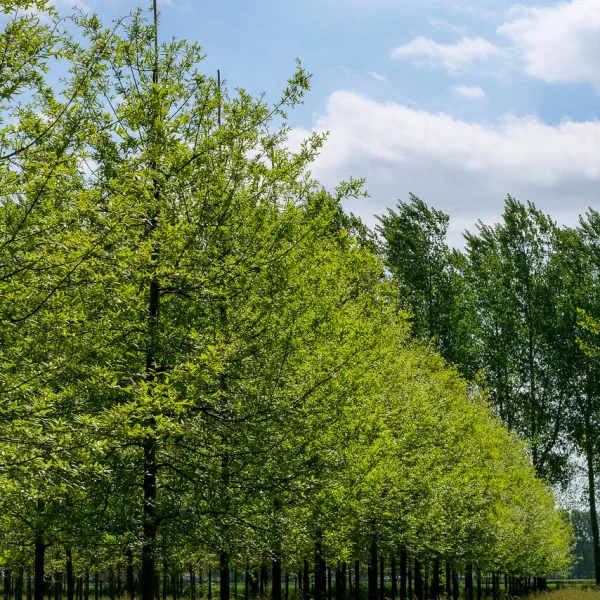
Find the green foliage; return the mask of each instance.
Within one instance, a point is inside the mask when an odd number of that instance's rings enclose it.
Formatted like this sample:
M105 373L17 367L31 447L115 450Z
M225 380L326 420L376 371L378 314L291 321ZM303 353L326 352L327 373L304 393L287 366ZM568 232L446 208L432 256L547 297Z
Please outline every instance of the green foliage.
M476 267L444 245L447 217L414 198L381 220L393 274L404 282L399 291L375 253L376 239L358 218L343 212L343 200L361 193L362 180L350 180L329 194L310 177L309 168L324 139L316 133L294 154L287 148L287 112L302 101L311 81L301 64L274 106L239 89L235 94L200 72L201 48L176 41L154 46L157 32L140 11L106 30L96 17L74 17L75 37L59 32L57 16L40 2L51 23L17 15L5 31L14 58L33 66L20 77L7 71L6 104L18 93L31 95L1 132L7 159L0 162L3 195L0 207L0 386L4 401L0 412L1 546L6 566L29 562L33 544L44 546L51 569L72 549L78 569L113 564L132 551L152 592L156 565L259 564L271 558L295 569L319 547L329 562L364 557L373 539L388 553L401 546L426 562L441 556L460 564L522 576L563 569L569 562L570 532L554 508L552 496L533 472L523 447L492 414L484 392L458 375L472 371L472 332L458 316L482 289L468 290L461 270ZM68 64L70 77L59 94L43 81L46 59L59 58ZM450 366L426 343L433 339ZM410 317L420 342L410 340Z

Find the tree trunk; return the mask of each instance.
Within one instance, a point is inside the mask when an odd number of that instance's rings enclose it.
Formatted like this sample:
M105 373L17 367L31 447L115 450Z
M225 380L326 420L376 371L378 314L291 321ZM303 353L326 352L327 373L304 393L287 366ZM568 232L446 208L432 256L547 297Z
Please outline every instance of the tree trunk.
M261 597L264 597L266 590L266 579L267 581L266 567L262 564L260 569L259 590Z
M347 600L353 600L354 596L353 591L353 584L352 569L348 569L348 596L344 599Z
M229 600L230 592L230 577L229 554L223 551L220 554L220 600Z
M400 551L400 600L407 600L407 554L406 550L403 546ZM411 597L410 600L414 600Z
M451 564L449 560L445 560L445 585L446 599L449 600L451 599L452 590L451 587Z
M586 414L585 425L587 472L588 472L588 496L592 534L594 561L595 579L596 585L600 585L600 538L596 503L595 488L594 455L594 439L592 433L589 416L590 415Z
M15 593L15 600L23 600L24 576L24 566L20 566L18 571L16 580Z
M465 572L465 600L474 600L473 595L473 575L472 564L467 564Z
M377 577L378 555L377 542L374 536L373 538L370 550L369 576L368 587L368 600L377 600Z
M360 600L360 563L357 559L354 564L354 571L355 575L354 577L355 581L354 586L354 600Z
M414 595L417 600L424 600L423 595L423 582L422 577L421 564L419 560L415 558L414 565Z
M126 591L130 599L130 600L134 600L135 595L134 584L134 574L133 555L133 551L129 548L126 552Z
M319 532L316 537L315 548L315 570L314 593L315 600L324 600L326 588L326 580L327 576L325 560L324 560L321 537L321 533Z
M308 559L304 559L304 570L302 579L303 585L302 592L303 590L303 600L310 600L310 589L309 566Z
M67 600L73 600L74 596L74 582L73 573L72 552L70 548L66 548L66 568Z
M452 594L453 600L459 600L459 582L458 573L454 568L452 571Z
M379 592L379 596L380 600L385 600L385 562L383 556L380 559L380 571Z
M45 545L42 532L37 531L35 545L34 568L34 600L44 600L44 596L45 592L44 588L45 578Z
M397 569L396 558L395 553L391 559L391 592L392 600L397 600L398 593L397 584Z
M272 576L271 599L274 600L282 600L282 566L280 552L273 560L272 563Z
M195 573L192 564L189 565L190 586L191 600L196 600L196 582Z
M432 578L431 593L431 599L436 600L441 594L441 589L440 566L440 560L437 556L434 561Z

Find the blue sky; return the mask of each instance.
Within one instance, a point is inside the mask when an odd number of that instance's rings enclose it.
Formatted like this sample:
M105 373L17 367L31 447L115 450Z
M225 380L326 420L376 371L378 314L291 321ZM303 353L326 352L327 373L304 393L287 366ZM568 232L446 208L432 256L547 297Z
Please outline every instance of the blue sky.
M412 192L451 215L451 243L461 245L461 231L478 221L493 222L499 218L507 192L521 200L531 200L561 223L573 224L589 205L600 209L600 81L600 0L536 1L478 0L346 0L166 0L161 3L161 35L198 41L206 52L205 71L213 73L219 68L231 87L243 87L276 100L298 57L313 75L312 89L304 107L291 115L292 145L312 129L330 131L330 137L312 172L328 187L349 175L366 176L370 199L350 202L349 208L373 225L374 217ZM141 3L123 0L85 0L84 6L107 20L126 13ZM60 0L62 8L72 5L69 0Z

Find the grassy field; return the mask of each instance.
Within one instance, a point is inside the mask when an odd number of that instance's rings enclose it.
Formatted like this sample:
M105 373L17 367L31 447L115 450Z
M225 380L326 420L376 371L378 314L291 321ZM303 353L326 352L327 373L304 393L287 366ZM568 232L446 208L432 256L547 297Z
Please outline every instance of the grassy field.
M596 587L591 582L588 584L573 585L569 584L559 589L537 594L535 595L536 599L543 600L600 600L600 588Z

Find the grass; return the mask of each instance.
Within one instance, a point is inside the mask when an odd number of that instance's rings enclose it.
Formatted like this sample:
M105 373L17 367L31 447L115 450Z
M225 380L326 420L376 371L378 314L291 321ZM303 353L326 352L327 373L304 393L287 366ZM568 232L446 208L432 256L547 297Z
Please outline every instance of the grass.
M588 585L584 584L574 585L568 585L563 588L556 590L540 593L536 595L536 600L600 600L600 589L591 583Z

